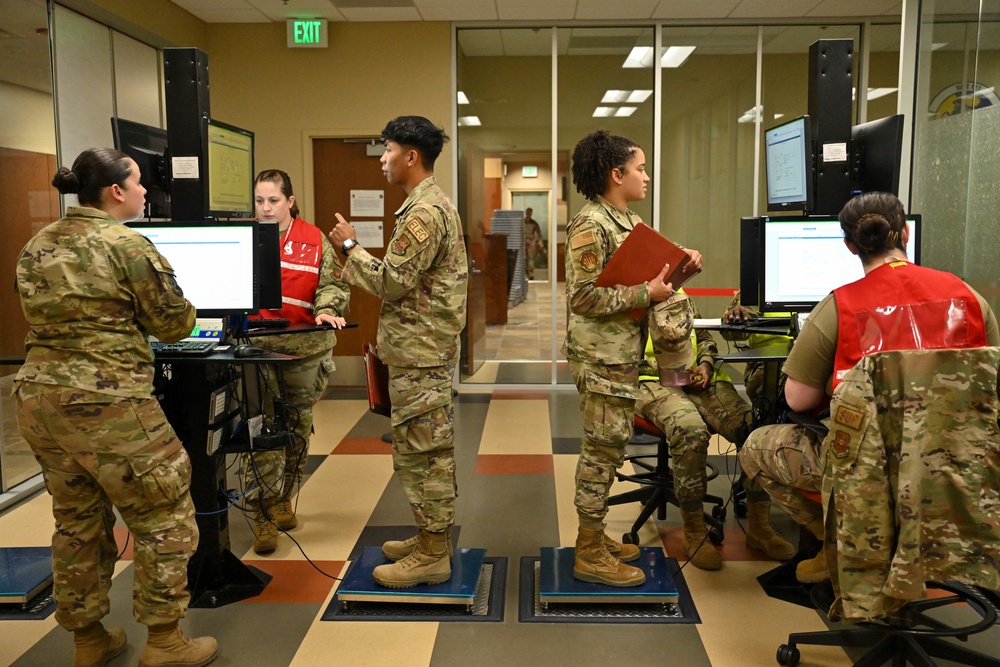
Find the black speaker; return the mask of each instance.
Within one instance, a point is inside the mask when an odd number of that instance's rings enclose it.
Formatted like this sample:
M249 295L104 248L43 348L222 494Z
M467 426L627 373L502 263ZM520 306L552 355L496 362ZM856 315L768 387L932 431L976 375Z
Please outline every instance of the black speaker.
M761 269L760 262L763 241L761 237L762 229L761 217L742 217L740 223L740 280L741 302L742 306L760 306L760 282L759 277Z
M815 41L809 48L809 72L808 109L811 125L815 169L814 208L808 213L820 215L837 215L850 196L851 187L849 153L852 120L851 115L853 80L853 39L829 39Z
M188 47L174 48L163 49L164 61L166 110L172 198L171 205L173 221L197 221L207 218L205 207L207 182L204 177L206 173L204 134L204 119L210 117L210 103L207 54L195 48ZM196 174L192 173L179 174L174 167L179 158L180 162L195 160L198 166Z

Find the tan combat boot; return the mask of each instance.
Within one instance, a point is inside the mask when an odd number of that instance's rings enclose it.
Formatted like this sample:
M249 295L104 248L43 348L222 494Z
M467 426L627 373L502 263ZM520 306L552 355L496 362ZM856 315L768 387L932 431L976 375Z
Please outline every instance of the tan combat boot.
M408 588L422 583L433 584L442 583L451 578L451 568L448 544L450 542L449 531L435 534L420 528L417 538L418 542L412 553L393 563L377 566L373 571L373 577L379 585L395 589Z
M298 521L293 506L293 501L290 499L285 499L278 502L269 510L274 523L279 529L287 531L297 527Z
M699 509L691 511L681 511L684 529L681 545L683 552L694 566L706 570L717 570L721 568L723 563L721 555L714 547L708 539L708 530L705 523L703 511Z
M638 546L633 544L624 544L615 540L602 531L604 544L610 555L623 562L631 562L639 558L640 554L640 550Z
M796 554L796 548L777 533L770 521L770 512L771 504L769 500L759 501L752 501L748 499L747 507L748 513L748 525L746 535L746 543L748 547L764 552L771 559L782 561L791 559Z
M393 562L398 561L410 555L416 548L419 542L419 533L406 540L401 541L395 540L391 540L382 544L382 552L385 558ZM450 537L450 530L447 542L447 553L450 560L453 555L453 546Z
M580 526L576 543L573 576L579 580L617 587L630 587L642 585L645 581L645 574L641 569L624 564L617 558L611 555L606 545L603 530L588 529Z
M202 667L214 660L218 652L218 644L214 637L189 638L179 630L176 620L168 625L158 626L150 626L147 644L140 658L139 667Z
M796 577L799 582L806 583L817 583L831 578L826 558L825 549L821 546L819 553L813 558L799 562L796 567ZM806 526L814 536L822 542L826 538L822 519L816 519Z
M108 662L123 652L127 643L126 635L123 629L119 627L113 627L106 630L99 621L86 627L74 631L74 639L75 649L73 667L103 667Z
M274 552L277 546L278 534L277 528L272 521L267 518L262 512L255 513L252 527L254 536L253 549L256 554L266 554Z

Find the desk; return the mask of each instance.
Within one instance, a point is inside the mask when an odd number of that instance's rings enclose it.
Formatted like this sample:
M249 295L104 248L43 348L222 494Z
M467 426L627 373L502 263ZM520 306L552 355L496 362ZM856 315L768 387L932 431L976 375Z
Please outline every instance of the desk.
M283 388L282 365L296 361L297 357L270 352L256 357L235 358L230 348L203 356L161 354L156 357L159 399L168 420L187 450L192 462L191 494L197 514L196 519L200 534L199 546L188 565L188 588L191 594L191 607L217 607L260 594L270 580L270 575L243 563L230 551L226 470L224 463L226 447L212 448L212 435L222 428L222 441L226 441L234 413L227 397L224 411L214 409L218 391L228 392L238 378L234 368L264 364L275 364L279 385ZM162 372L167 365L170 369L169 378Z

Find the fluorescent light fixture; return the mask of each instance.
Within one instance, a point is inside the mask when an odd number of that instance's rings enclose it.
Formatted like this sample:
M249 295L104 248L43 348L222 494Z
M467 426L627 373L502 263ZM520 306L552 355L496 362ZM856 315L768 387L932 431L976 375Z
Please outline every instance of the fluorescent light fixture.
M607 90L601 101L604 104L613 104L628 103L635 104L642 103L652 95L653 90Z
M465 105L470 103L469 99L463 91L457 91L457 100L459 105Z
M762 105L757 105L744 111L738 119L737 123L754 123L760 116L762 112Z
M785 116L783 115L785 114L777 113L773 115L773 119L776 120L781 118Z
M932 43L931 48L932 51L935 51L948 45L948 43Z
M892 87L876 87L876 88L867 88L867 99L872 100L889 95L897 93L898 88Z
M668 68L677 68L684 64L687 59L696 48L695 46L671 46L666 49L661 59L661 66Z
M617 117L627 117L632 115L636 111L636 107L630 106L622 106L615 111L614 116Z
M695 46L670 46L665 50L661 59L661 66L669 68L677 68L682 65L696 48ZM653 66L654 47L638 46L633 48L622 67L625 68L648 68Z
M611 107L600 106L595 108L595 110L592 115L592 117L609 117L614 115L615 109Z
M458 126L481 126L481 122L478 116L461 116L458 120Z

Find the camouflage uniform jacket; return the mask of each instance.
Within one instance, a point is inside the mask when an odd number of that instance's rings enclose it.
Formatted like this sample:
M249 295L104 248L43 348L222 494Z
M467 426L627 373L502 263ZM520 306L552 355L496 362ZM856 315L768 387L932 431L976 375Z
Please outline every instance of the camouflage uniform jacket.
M638 215L629 209L620 210L600 196L597 201L588 202L567 227L568 250L566 256L566 291L570 310L563 352L568 358L576 361L605 364L639 363L643 355L644 332L642 325L631 317L627 311L650 306L648 287L644 285L597 288L594 283L605 265L619 248L636 223L641 222Z
M342 268L336 256L336 252L326 236L321 234L322 242L322 252L319 269L318 285L313 300L314 315L326 314L343 317L350 311L348 307L350 295L349 287L342 279ZM335 330L292 334L263 336L254 339L256 345L282 353L305 357L333 348L336 344Z
M146 238L100 210L70 206L66 217L45 227L29 241L20 254L16 270L16 284L25 317L30 327L26 340L27 359L14 380L73 387L121 397L148 398L152 394L153 358L146 333L171 343L189 335L195 321L195 308L185 299L169 263Z
M954 580L995 590L1000 589L1000 438L997 385L1000 348L982 347L956 350L896 351L865 356L847 375L835 391L831 405L830 431L823 443L823 495L826 500L827 529L836 533L836 561L829 560L839 598L830 611L855 621L886 617L909 601L926 597L925 581Z
M456 363L459 355L458 337L465 324L468 275L468 265L460 219L452 202L437 185L434 177L429 177L415 187L395 214L396 223L383 261L359 247L352 251L345 265L343 276L345 282L359 287L383 300L377 336L378 355L387 365L408 368L433 367Z

